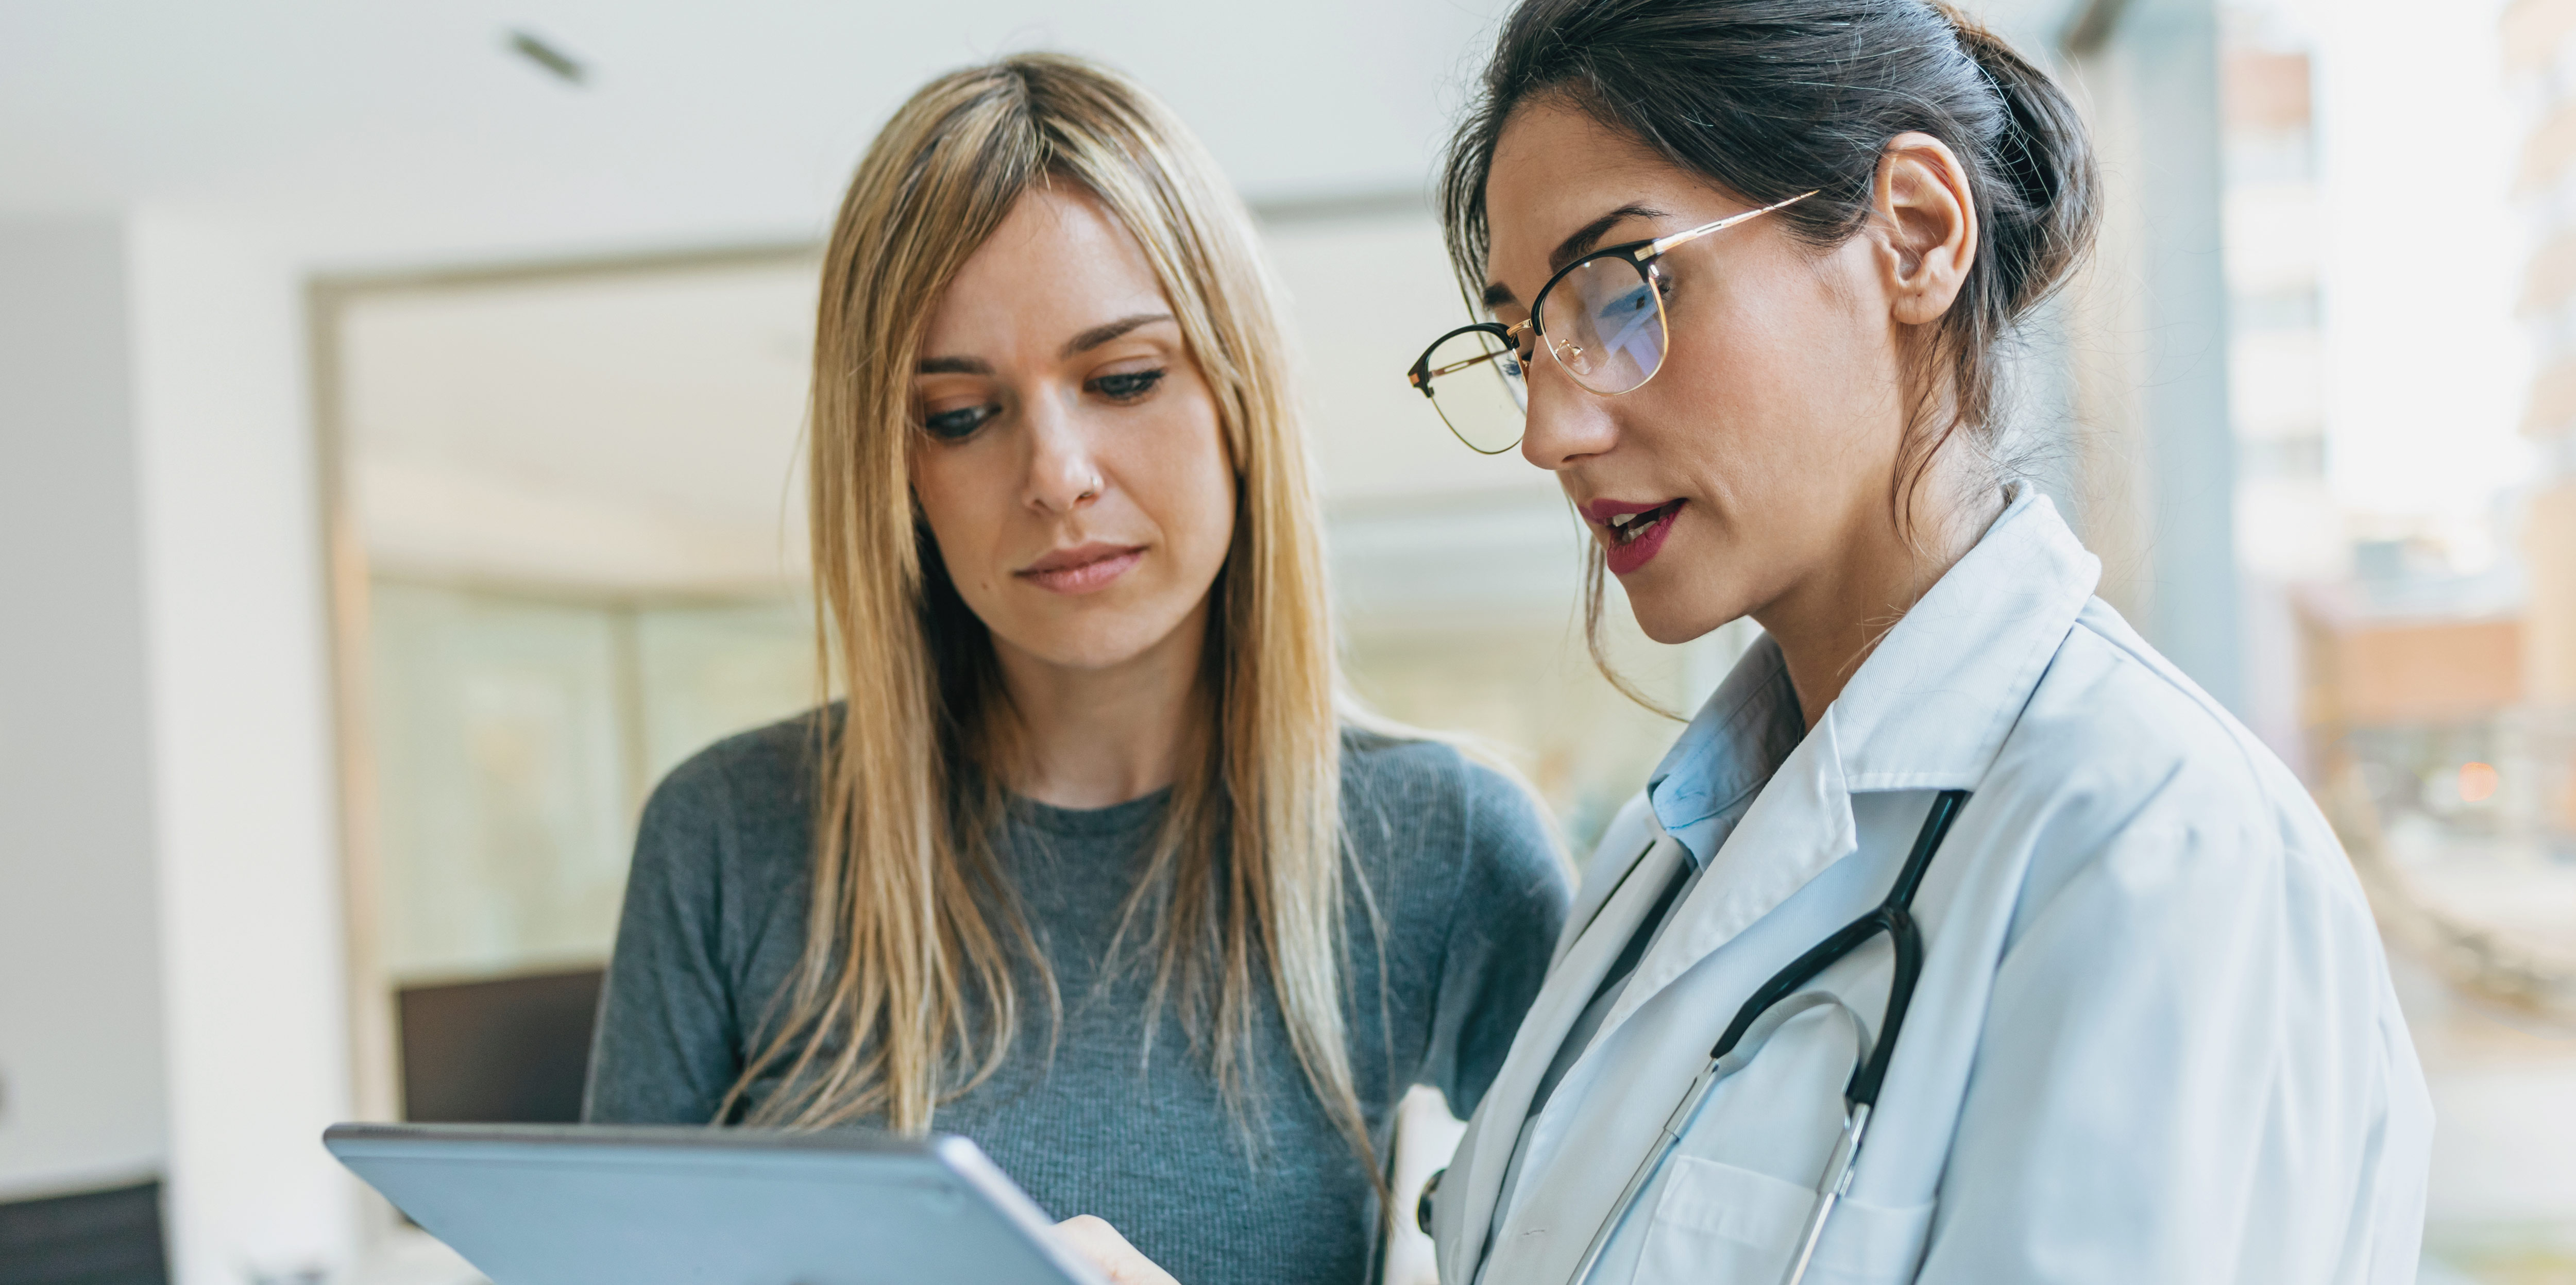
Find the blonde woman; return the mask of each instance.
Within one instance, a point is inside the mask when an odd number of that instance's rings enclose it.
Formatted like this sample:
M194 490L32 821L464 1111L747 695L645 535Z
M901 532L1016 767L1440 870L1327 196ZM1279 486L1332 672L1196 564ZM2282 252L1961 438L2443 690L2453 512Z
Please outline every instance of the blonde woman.
M1070 59L1029 55L939 78L899 110L860 164L826 254L812 396L813 561L829 670L846 702L712 747L671 774L646 809L594 1059L591 1120L939 1130L970 1136L1056 1215L1100 1215L1195 1281L1359 1281L1368 1275L1392 1104L1410 1084L1437 1085L1462 1115L1477 1104L1539 984L1568 896L1540 820L1522 792L1444 746L1360 731L1339 692L1308 462L1295 420L1276 303L1245 215L1198 144L1156 101L1117 75Z

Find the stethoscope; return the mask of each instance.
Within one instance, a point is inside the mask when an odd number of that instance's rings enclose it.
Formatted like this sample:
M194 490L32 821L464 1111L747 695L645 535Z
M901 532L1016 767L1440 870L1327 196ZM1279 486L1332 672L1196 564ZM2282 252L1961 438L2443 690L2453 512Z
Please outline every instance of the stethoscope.
M1922 966L1924 945L1909 908L1927 869L1969 792L1949 789L1936 798L1892 890L1881 904L1821 941L1772 976L1741 1007L1709 1055L1710 1060L1664 1123L1656 1144L1636 1170L1590 1242L1571 1279L1573 1285L1585 1285L1603 1253L1687 1131L1713 1088L1752 1061L1774 1032L1790 1018L1819 1007L1841 1013L1852 1025L1859 1054L1845 1090L1846 1121L1816 1189L1817 1196L1781 1282L1796 1285L1806 1277L1830 1213L1847 1193L1873 1110ZM1884 932L1896 957L1879 1037L1872 1043L1858 1014L1830 992L1800 992L1809 981Z

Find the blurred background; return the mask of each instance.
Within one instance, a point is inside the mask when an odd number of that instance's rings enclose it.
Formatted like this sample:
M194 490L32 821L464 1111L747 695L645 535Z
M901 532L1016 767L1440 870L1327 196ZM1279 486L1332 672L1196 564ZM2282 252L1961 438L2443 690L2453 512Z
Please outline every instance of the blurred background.
M674 4L469 0L440 6L0 1L0 1285L454 1283L472 1275L341 1173L315 1138L334 1119L570 1119L638 806L659 775L703 744L815 700L798 457L819 243L849 168L885 114L928 75L1014 50L1064 48L1135 72L1198 129L1250 202L1295 309L1350 672L1364 695L1401 719L1483 735L1536 781L1579 854L1679 729L1614 692L1586 658L1577 619L1580 534L1536 469L1460 449L1398 377L1424 341L1464 315L1426 198L1430 168L1498 17L1501 0L1335 0L1240 8L1159 0ZM2093 117L2112 194L2102 252L2017 351L2013 454L2106 562L2103 595L2301 772L2343 834L2380 916L2440 1112L2425 1272L2428 1281L2576 1282L2576 0L1993 0L1968 6L2076 86ZM1749 625L1676 649L1639 638L1613 601L1612 657L1657 700L1692 707L1746 645ZM1435 1168L1450 1136L1437 1099L1409 1108L1405 1176ZM1421 1244L1391 1246L1390 1280L1428 1279Z

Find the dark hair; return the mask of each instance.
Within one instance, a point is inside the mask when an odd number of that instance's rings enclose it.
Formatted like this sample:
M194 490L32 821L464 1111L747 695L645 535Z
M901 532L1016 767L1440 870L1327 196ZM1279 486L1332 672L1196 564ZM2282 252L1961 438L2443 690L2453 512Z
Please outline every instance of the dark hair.
M1943 444L1962 426L1987 432L1998 401L1996 347L2031 308L2054 291L2090 245L2097 220L2098 180L2088 137L2073 103L2049 77L1975 22L1928 0L1523 0L1508 17L1482 78L1480 98L1451 143L1439 198L1450 254L1470 298L1481 296L1489 239L1484 195L1496 145L1513 111L1536 98L1558 97L1685 169L1758 206L1817 192L1773 216L1813 246L1836 246L1860 230L1870 214L1876 172L1888 140L1917 130L1943 141L1966 166L1980 237L1961 293L1918 350L1917 407L1890 496L1901 526L1909 514L1908 495ZM1944 390L1956 397L1946 422L1931 422ZM1600 566L1595 553L1590 595L1596 621Z
M1473 296L1480 294L1488 244L1484 192L1496 144L1512 112L1535 97L1557 95L1682 167L1759 206L1815 190L1818 194L1775 215L1813 245L1837 245L1863 227L1884 145L1898 134L1917 130L1944 142L1967 168L1981 239L1960 296L1939 324L1938 357L1950 365L1959 401L1956 423L1983 427L1995 404L1991 348L2022 315L2056 288L2093 239L2098 182L2087 134L2072 103L2051 79L1990 33L1946 6L1924 0L1525 0L1510 14L1482 79L1480 102L1452 140L1440 205L1453 261Z

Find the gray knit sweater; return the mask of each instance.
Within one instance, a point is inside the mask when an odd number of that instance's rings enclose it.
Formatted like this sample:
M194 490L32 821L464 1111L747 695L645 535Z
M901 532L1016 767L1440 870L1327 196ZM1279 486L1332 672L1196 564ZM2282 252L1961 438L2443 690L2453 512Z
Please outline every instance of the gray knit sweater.
M1099 1214L1187 1285L1358 1283L1370 1276L1377 1215L1368 1174L1304 1082L1266 987L1255 1019L1257 1094L1247 1123L1230 1113L1205 1057L1194 1053L1175 1013L1162 1012L1151 1058L1145 1058L1146 970L1129 967L1104 978L1103 954L1167 801L1159 794L1104 809L1077 812L1015 799L997 846L1065 1000L1060 1031L1039 1006L1000 1073L938 1111L934 1128L971 1137L1052 1215ZM1345 996L1351 1059L1372 1141L1384 1156L1395 1102L1413 1083L1439 1087L1460 1116L1471 1111L1499 1068L1567 911L1566 881L1530 801L1502 778L1440 745L1345 735L1343 811L1357 861L1384 925L1383 964L1361 889L1351 888ZM810 722L793 720L724 741L685 763L657 788L644 815L590 1072L586 1117L597 1122L707 1122L763 1035L764 1013L799 959L809 898Z

